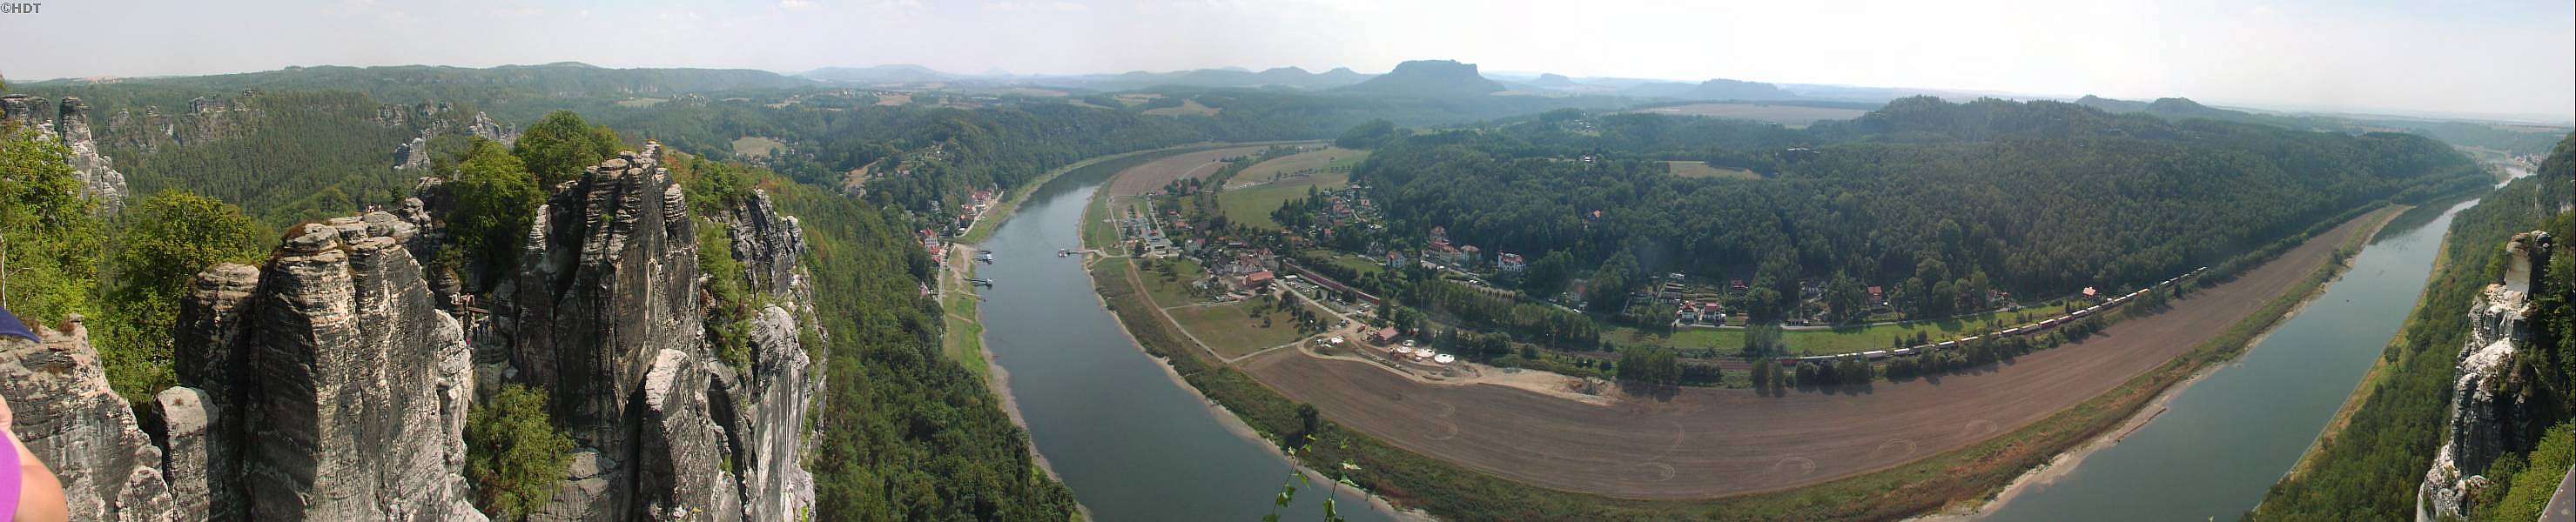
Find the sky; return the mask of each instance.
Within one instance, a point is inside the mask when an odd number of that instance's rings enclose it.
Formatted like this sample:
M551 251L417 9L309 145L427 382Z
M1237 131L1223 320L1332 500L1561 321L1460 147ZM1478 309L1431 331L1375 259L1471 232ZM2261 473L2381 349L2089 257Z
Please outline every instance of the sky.
M0 75L21 79L205 74L265 70L297 65L495 65L577 61L609 67L742 67L794 73L819 67L911 63L959 73L1076 74L1217 67L1387 70L1408 59L1457 59L1494 71L1687 80L1723 78L1771 82L1989 91L2065 97L2087 94L2129 99L2181 96L2213 104L2277 109L2567 120L2576 112L2576 3L2568 0L2173 0L2104 2L1956 0L1630 1L1177 0L1173 1L999 0L434 1L349 0L314 2L130 0L51 0L31 14L0 14Z

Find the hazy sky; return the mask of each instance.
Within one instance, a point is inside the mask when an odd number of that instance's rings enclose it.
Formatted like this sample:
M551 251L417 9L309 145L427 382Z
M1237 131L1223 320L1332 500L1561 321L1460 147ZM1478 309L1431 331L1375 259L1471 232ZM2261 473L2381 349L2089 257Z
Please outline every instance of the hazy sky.
M2576 109L2576 4L2567 0L2340 1L2334 0L2169 0L2126 2L1852 1L1669 2L1588 0L1559 2L1346 0L1117 2L1084 0L813 0L614 2L576 0L403 2L382 0L328 2L53 0L35 14L0 14L0 73L20 78L222 73L316 64L482 66L574 60L605 66L748 67L793 73L821 66L918 63L953 72L1077 73L1234 66L1383 71L1405 59L1448 58L1480 64L1485 70L1682 79L1730 78L1770 82L1965 89L2056 95L2098 94L2115 98L2190 97L2206 102L2294 109L2508 115L2566 120Z

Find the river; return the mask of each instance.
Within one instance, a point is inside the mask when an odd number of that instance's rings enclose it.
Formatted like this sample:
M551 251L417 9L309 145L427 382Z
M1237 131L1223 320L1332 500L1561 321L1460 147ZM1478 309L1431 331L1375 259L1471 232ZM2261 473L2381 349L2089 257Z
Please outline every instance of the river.
M1995 507L1984 519L1994 521L2090 520L2111 521L2233 520L2255 507L2314 442L2383 351L2418 300L2454 215L2476 201L2455 204L2430 221L2394 222L2361 251L2350 268L2321 295L2266 336L2237 360L2216 368L2171 397L2166 410L2113 444L2089 454L2069 470L2027 488Z
M1077 259L1056 257L1057 249L1078 248L1078 225L1087 202L1103 180L1060 178L1040 188L980 247L994 254L996 263L977 267L979 275L997 284L983 291L981 314L987 348L1007 376L1007 392L1015 399L1037 449L1097 521L1256 520L1272 512L1272 501L1294 468L1266 443L1246 436L1232 416L1220 418L1195 391L1175 381L1164 364L1142 351L1103 307ZM1282 520L1322 521L1321 492L1328 482L1301 487L1292 508L1279 511ZM1352 521L1380 521L1394 518L1346 489L1338 495L1338 512Z

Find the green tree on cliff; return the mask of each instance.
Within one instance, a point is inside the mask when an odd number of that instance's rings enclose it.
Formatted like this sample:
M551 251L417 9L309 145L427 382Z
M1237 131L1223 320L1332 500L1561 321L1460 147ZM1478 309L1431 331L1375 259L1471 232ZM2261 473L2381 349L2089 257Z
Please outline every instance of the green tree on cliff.
M109 320L91 324L112 386L132 400L149 400L151 394L175 384L171 371L171 340L179 306L196 274L219 262L252 263L261 256L262 229L237 207L209 197L182 191L164 191L138 201L119 213L111 263L112 282L104 289Z
M449 231L448 241L465 252L467 258L483 265L487 274L505 273L515 265L520 245L533 221L534 213L543 196L520 158L506 152L495 142L476 139L446 186L454 200L455 208L445 218ZM489 287L489 282L477 281L478 286Z
M67 161L69 150L55 141L45 139L33 129L0 122L0 305L31 324L48 325L76 313L95 314L93 295L102 226L94 214L97 203L80 195L81 185Z
M617 134L605 126L592 126L572 111L557 111L547 115L526 129L517 141L511 153L524 163L527 171L534 173L542 186L551 186L578 176L584 169L618 153L623 143Z
M570 464L573 441L552 424L545 408L545 389L507 383L490 404L476 404L470 414L465 434L468 451L466 476L474 485L474 500L479 509L498 520L518 521L550 502L561 478Z

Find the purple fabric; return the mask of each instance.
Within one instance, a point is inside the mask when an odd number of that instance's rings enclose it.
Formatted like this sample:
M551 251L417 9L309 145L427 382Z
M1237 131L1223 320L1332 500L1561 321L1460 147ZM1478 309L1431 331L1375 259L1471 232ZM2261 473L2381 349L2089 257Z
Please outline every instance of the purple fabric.
M14 437L0 437L0 522L8 522L13 520L20 498L21 469L19 451Z

